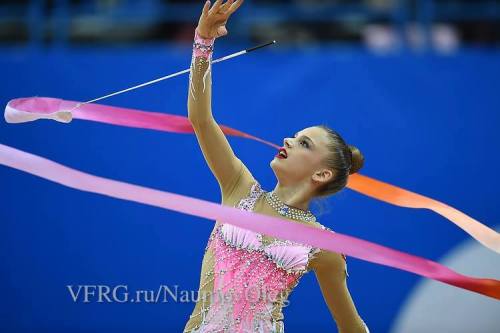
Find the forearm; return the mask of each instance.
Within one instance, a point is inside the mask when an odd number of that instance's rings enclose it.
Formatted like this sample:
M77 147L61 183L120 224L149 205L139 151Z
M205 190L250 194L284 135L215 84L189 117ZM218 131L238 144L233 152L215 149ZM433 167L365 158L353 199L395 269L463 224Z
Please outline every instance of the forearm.
M190 75L188 97L188 117L192 123L199 123L212 118L211 103L211 61L212 55L213 39L202 39L196 32L193 49L193 53L190 70Z
M366 325L363 320L359 315L350 296L351 295L342 295L342 293L337 293L337 297L343 297L343 301L338 299L333 301L331 300L327 300L328 306L330 310L332 317L337 325L338 331L340 333L368 333L369 331Z
M322 251L312 263L321 290L325 301L336 324L339 333L369 333L369 330L360 315L359 315L347 286L346 262L345 257L338 253L327 251Z

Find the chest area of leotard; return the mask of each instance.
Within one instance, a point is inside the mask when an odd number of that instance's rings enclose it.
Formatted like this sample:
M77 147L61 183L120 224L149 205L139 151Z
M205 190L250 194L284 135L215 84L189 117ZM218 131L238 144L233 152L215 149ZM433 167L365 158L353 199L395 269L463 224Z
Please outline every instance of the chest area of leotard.
M234 251L240 251L259 252L277 265L285 270L290 271L299 272L307 270L308 264L315 249L309 246L302 244L286 240L272 239L264 239L261 234L229 224L223 224L219 227L218 234L219 239L225 246L230 248Z
M316 249L304 244L297 243L287 240L280 240L229 224L225 223L220 225L217 233L219 237L226 245L235 249L246 251L258 251L283 268L290 271L302 271L306 270L309 262ZM241 199L234 207L243 210L256 212L272 216L281 217L265 200L265 196L266 192L262 189L259 183L255 183L252 188L248 196Z

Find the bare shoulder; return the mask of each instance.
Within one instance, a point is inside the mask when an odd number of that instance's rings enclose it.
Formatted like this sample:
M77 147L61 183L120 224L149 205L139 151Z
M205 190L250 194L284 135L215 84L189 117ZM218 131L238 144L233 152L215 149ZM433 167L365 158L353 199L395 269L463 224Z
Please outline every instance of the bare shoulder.
M344 272L346 268L346 262L345 258L342 254L326 250L322 250L311 260L310 267L314 270L318 272L319 271L339 272Z
M310 265L309 265L316 273L321 272L327 272L334 273L338 272L339 274L345 272L346 268L346 258L344 254L331 251L323 249L318 249L318 251L311 260ZM325 230L332 232L334 231L329 228L324 226L321 223L317 222L312 226Z

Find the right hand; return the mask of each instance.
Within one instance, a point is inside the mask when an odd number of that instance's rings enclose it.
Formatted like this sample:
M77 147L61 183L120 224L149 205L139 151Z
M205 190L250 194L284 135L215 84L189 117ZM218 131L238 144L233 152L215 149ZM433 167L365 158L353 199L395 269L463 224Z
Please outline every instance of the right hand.
M211 9L210 8L211 2L207 0L203 8L203 10L198 23L197 30L200 37L207 39L216 38L227 35L228 32L225 26L231 14L237 10L243 2L243 0L228 0L223 3L224 0L216 0Z

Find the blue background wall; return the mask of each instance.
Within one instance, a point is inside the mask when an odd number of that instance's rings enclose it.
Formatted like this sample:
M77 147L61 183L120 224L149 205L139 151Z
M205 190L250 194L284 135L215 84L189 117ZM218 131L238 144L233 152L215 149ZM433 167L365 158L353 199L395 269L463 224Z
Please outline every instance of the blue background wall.
M321 49L298 50L275 48L214 65L213 112L219 122L279 144L288 136L305 127L325 122L341 133L348 142L359 147L366 157L364 174L446 202L494 228L500 216L498 201L500 179L497 175L500 113L500 58L498 52L466 51L448 56L406 54L380 57L359 50ZM213 221L69 189L9 168L0 167L0 250L2 254L0 280L2 332L45 332L82 331L160 332L181 331L192 310L192 303L131 304L73 302L66 285L128 285L129 291L158 288L161 284L185 290L197 290L201 258ZM205 162L194 135L169 134L80 121L69 124L43 121L14 125L0 122L0 142L93 174L213 201L220 202L219 188ZM188 67L190 60L189 48L151 48L82 49L27 52L23 50L3 49L0 56L1 87L0 101L4 106L12 97L47 96L73 100L86 100ZM428 211L397 208L346 189L328 200L330 211L319 220L336 231L379 243L437 261L469 236L446 220ZM348 257L350 291L359 311L374 333L388 331L404 301L420 278L412 274ZM332 332L335 327L312 273L307 275L291 296L291 305L284 309L286 332L303 332L306 328ZM108 104L187 116L187 75L104 101ZM275 186L275 178L269 165L276 151L251 140L229 138L234 150L268 191ZM218 45L216 57L238 50L236 46ZM456 288L455 293L469 293Z

